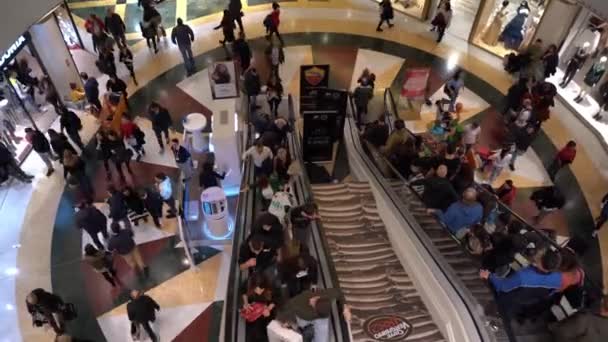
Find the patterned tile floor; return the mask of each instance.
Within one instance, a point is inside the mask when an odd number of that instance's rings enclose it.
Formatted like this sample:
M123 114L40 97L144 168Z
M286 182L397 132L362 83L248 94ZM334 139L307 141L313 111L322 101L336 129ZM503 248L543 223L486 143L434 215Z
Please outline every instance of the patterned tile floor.
M483 62L484 58L450 46L435 46L422 27L397 21L395 30L378 35L372 29L376 20L359 9L374 8L372 2L355 0L351 2L338 1L284 4L283 23L287 60L302 64L319 61L332 63L332 85L349 89L362 65L369 63L370 51L378 52L372 67L382 78L385 87L400 88L404 69L423 65L432 69L430 83L433 93L440 89L457 64L468 70L466 98L471 104L470 120L482 120L484 133L493 133L509 79L489 63ZM18 251L17 264L24 274L14 278L14 297L6 301L15 305L20 323L20 330L7 332L6 336L15 336L14 340L47 341L51 336L29 326L30 321L21 304L27 289L37 286L52 288L66 299L75 302L81 311L78 320L70 324L70 330L79 336L101 341L104 335L111 341L119 341L124 334L124 294L111 292L100 277L83 267L80 261L82 245L86 240L72 225L73 202L67 194L62 195L63 183L59 176L48 179L40 179L35 185L39 188L26 197L21 246ZM145 259L154 266L150 280L140 284L125 266L119 263L119 272L125 283L146 288L173 311L159 322L162 338L187 341L190 336L211 327L209 336L216 336L222 299L215 284L196 284L202 277L215 278L228 266L231 251L216 247L200 251L202 275L194 275L183 263L183 250L173 248L176 237L163 235L157 239L140 243ZM217 103L201 103L198 92L175 86L186 78L178 51L170 46L152 58L139 42L134 47L139 86L129 83L130 100L134 113L141 115L150 100L158 100L170 107L173 118L178 123L183 116L194 111L216 111ZM557 183L569 200L569 205L560 213L547 217L543 225L551 226L561 234L588 237L593 213L597 213L598 198L607 183L602 177L590 177L595 165L582 145L577 160L571 169L564 170ZM527 174L542 174L556 150L570 134L560 119L554 118L545 125L544 131L532 145L533 154L512 177L518 176L523 186L514 208L527 218L535 212L527 199L527 193L540 186L546 186L548 180ZM212 60L224 58L224 51L217 47L217 37L205 33L219 18L215 15L194 20L193 25L198 38L195 44L196 64L201 71ZM254 63L263 71L265 66L261 52L265 45L259 23L268 9L262 8L258 11L247 12L244 18L255 57ZM137 166L136 175L147 175L149 170L161 167L173 167L169 156L156 156L156 140L148 133L147 149L154 153ZM590 275L601 284L602 273L601 255L596 242L590 241L592 245L585 259ZM281 75L290 92L297 93L297 73L292 65L283 65ZM183 298L165 295L182 287L195 285L204 290L198 294ZM47 227L51 227L43 232L50 237L42 241L35 239L31 227ZM182 312L185 322L171 330L171 315ZM26 161L26 169L40 172L39 160ZM483 142L492 145L497 143L495 134L484 134ZM177 2L167 1L158 6L175 6L175 11L183 11ZM87 9L85 2L71 2L74 9ZM94 2L98 7L116 5L104 0ZM345 6L351 19L347 24L343 20ZM123 11L127 14L134 1L128 0ZM98 163L92 162L91 175L101 167ZM289 11L296 6L303 6L301 10ZM50 192L39 189L57 189ZM102 189L102 182L96 181Z

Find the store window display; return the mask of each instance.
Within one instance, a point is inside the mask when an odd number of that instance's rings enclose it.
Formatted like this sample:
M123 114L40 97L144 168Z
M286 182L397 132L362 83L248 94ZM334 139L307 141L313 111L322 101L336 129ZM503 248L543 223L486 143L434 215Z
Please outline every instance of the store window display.
M565 70L563 79L559 85L561 88L565 88L572 80L585 63L589 56L590 44L588 41L584 41L583 45L577 48L576 51L572 57L568 62Z
M398 0L393 2L393 8L398 11L410 15L419 19L425 19L426 15L428 11L428 6L431 0ZM383 0L374 0L375 2L379 3Z
M591 89L592 89L597 85L604 75L606 70L606 62L608 61L608 57L602 56L599 60L590 67L586 74L578 96L574 100L575 102L580 103Z
M512 52L518 51L527 48L532 41L549 1L547 0L514 1L492 0L486 0L482 5L476 26L473 31L472 36L472 43L502 57Z

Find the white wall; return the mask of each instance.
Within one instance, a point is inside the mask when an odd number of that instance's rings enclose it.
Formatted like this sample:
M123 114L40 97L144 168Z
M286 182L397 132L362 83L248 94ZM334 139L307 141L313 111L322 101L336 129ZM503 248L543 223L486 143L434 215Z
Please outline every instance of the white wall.
M541 38L546 46L550 44L555 44L559 47L561 42L566 38L566 36L572 27L574 20L579 11L580 6L557 1L551 1L548 6L540 23L535 34L535 38Z
M33 25L30 29L31 40L45 68L61 98L69 97L70 91L69 84L72 83L80 84L80 79L75 65L69 51L66 46L61 32L53 16L49 16L45 22Z
M576 0L579 2L584 4L590 9L598 15L602 17L606 20L608 20L608 1L604 0Z
M1 25L0 34L0 54L5 52L8 47L33 24L43 17L59 4L62 0L1 0L2 8L0 12L0 21Z

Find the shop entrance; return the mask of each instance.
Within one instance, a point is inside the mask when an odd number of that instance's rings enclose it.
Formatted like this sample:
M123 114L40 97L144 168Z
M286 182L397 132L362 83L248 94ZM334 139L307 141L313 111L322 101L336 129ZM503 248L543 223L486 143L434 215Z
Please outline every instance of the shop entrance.
M480 6L481 0L451 0L453 14L451 26L449 29L449 33L463 40L468 40L478 10Z

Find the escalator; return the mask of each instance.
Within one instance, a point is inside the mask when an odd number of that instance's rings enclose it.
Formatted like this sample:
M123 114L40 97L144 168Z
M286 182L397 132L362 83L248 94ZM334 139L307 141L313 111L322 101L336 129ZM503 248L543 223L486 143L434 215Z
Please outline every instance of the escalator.
M246 341L246 325L244 319L238 314L241 307L241 299L240 287L249 276L247 271L240 271L238 264L238 254L239 248L248 235L257 215L266 209L261 202L261 194L258 189L254 187L245 191L248 186L255 183L252 160L249 158L243 162L242 171L241 193L238 200L236 215L235 230L232 245L233 254L229 274L226 302L224 309L223 337L225 342L236 342ZM338 287L333 265L328 262L327 245L321 238L319 228L313 221L311 227L312 232L309 244L310 253L318 262L319 277L318 288L333 288ZM347 324L337 305L333 302L330 317L329 333L331 342L346 342L350 340ZM294 177L290 191L293 197L294 206L303 204L310 198L308 181L305 174ZM288 149L295 162L302 162L301 148L295 134L288 133ZM294 109L293 100L290 94L285 102L287 103L288 120L293 128L294 122ZM253 125L248 127L251 129L246 130L246 144L242 149L243 151L253 144L256 134L252 130ZM282 302L289 298L282 298ZM300 169L305 169L303 164Z
M407 341L433 342L445 340L435 321L423 302L415 286L394 252L379 214L369 184L358 182L350 182L339 184L313 185L312 187L323 225L325 238L329 245L331 257L337 271L339 283L347 302L352 308L353 319L352 324L353 341L374 341L365 330L365 322L380 314L403 316L411 326Z

